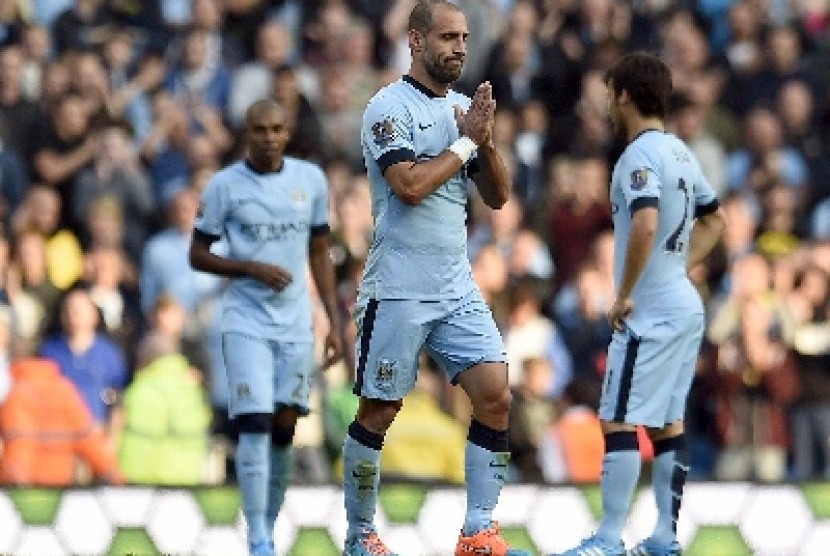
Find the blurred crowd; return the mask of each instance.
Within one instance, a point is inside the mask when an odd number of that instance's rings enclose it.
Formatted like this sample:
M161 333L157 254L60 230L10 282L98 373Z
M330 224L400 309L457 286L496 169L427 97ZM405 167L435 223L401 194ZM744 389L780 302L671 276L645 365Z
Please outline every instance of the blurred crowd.
M336 479L343 436L354 414L351 308L372 232L370 197L359 141L362 112L370 95L408 70L406 22L414 0L0 0L0 483L20 484L150 483L187 484L231 482L234 433L227 419L227 394L217 323L222 280L192 271L187 252L201 189L217 168L244 155L241 137L245 109L256 99L272 96L282 104L293 134L286 153L316 161L325 169L331 188L331 225L348 357L320 377L313 397L314 411L298 428L296 482L317 483ZM690 274L706 303L709 321L687 418L695 479L779 481L830 478L830 13L827 2L803 0L458 0L471 30L461 91L470 93L483 79L491 81L498 104L494 139L513 174L514 195L502 211L491 211L472 197L469 206L469 257L478 283L505 337L514 399L510 428L514 481L597 482L603 442L595 413L611 330L604 316L613 300L611 215L607 195L610 170L624 145L611 133L602 72L623 53L640 48L659 53L672 68L675 88L667 124L696 152L728 215L727 233L715 256ZM387 437L382 468L389 477L461 483L468 408L425 357L420 379ZM325 313L318 307L315 327L321 345L327 331Z

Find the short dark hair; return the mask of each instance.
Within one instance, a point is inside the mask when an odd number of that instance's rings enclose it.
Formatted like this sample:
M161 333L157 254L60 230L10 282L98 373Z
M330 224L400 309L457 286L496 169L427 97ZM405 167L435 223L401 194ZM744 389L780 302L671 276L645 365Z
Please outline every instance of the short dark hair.
M605 75L605 83L613 88L614 96L626 91L642 116L655 116L663 119L667 115L672 88L671 72L666 64L656 55L644 52L634 52L624 56L608 69Z
M408 22L408 29L417 31L423 34L427 34L431 28L432 24L433 14L436 7L440 5L445 6L453 10L458 11L458 7L446 0L419 0L411 11Z

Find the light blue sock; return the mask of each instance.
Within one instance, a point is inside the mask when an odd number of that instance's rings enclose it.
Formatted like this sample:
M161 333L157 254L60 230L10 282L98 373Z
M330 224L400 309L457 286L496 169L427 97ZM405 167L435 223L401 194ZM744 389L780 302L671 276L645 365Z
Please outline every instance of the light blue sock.
M492 512L496 505L506 476L509 459L507 431L498 431L473 420L470 427L465 453L466 511L463 531L465 536L471 536L477 532L490 527L492 523Z
M237 479L242 495L243 512L247 522L249 542L258 542L272 538L266 525L266 513L268 494L269 470L269 452L270 436L265 433L240 433L237 447L235 464Z
M293 469L293 448L291 445L285 446L276 446L271 442L270 453L270 469L266 521L268 527L269 539L273 541L273 533L277 517L284 501L285 493L288 487Z
M676 540L676 527L679 514L684 486L689 469L688 454L685 443L685 436L681 435L655 442L655 456L653 464L652 482L658 513L658 517L652 537L659 545L667 545Z
M603 514L596 535L608 543L614 545L619 544L631 501L639 478L641 462L636 432L623 431L609 434L605 436L605 455L603 459L601 485Z
M343 484L346 514L348 525L347 537L353 536L364 529L374 529L374 516L376 508L379 482L379 468L383 436L368 430L355 420L350 426L344 442L343 453Z

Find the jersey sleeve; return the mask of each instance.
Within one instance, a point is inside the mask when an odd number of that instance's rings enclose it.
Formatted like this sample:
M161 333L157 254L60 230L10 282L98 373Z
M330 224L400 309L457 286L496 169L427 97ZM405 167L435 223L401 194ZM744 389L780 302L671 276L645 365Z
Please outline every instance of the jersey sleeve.
M195 229L204 234L213 237L217 239L223 235L224 231L224 224L226 207L223 192L222 182L215 176L210 179L202 193L197 213L197 217L195 223Z
M315 167L315 179L314 181L317 185L311 208L310 223L313 232L317 232L328 231L329 225L328 219L329 215L329 189L327 180L323 171Z
M392 164L404 161L415 161L416 157L412 137L413 119L402 101L394 95L386 95L377 97L370 102L364 114L361 133L362 140L371 156L377 163L382 174Z
M662 184L661 183L653 161L642 149L633 149L623 158L619 184L631 214L641 208L658 206Z
M696 162L698 178L695 184L694 194L695 196L695 218L700 217L713 212L719 207L719 201L716 192L704 174L700 165Z

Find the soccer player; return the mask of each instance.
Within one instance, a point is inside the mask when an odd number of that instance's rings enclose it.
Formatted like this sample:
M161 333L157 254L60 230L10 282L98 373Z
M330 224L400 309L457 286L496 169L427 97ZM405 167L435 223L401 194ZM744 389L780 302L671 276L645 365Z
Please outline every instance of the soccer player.
M723 212L694 155L679 138L664 131L664 120L672 87L669 69L658 57L643 53L625 55L606 73L609 113L615 131L629 142L612 173L610 195L614 222L616 298L608 315L614 330L609 349L599 412L606 444L601 482L603 514L597 532L564 556L621 556L626 553L620 537L641 468L635 425L644 425L654 445L653 486L659 516L653 533L629 553L639 556L668 556L681 554L676 537L676 525L688 464L683 418L704 328L704 306L686 271L704 260L718 241L724 228Z
M222 298L222 348L231 392L229 412L240 434L235 460L251 556L270 556L274 553L273 528L292 472L292 441L298 416L307 415L311 375L314 369L313 352L312 313L307 272L309 266L332 327L326 341L324 369L341 356L340 326L335 301L334 270L329 256L328 187L323 171L312 163L282 155L289 136L282 108L273 100L259 100L247 110L245 126L247 157L221 170L209 181L203 193L190 250L190 262L195 269L231 278ZM229 248L226 258L212 253L209 246L224 236Z
M511 186L507 171L492 142L495 103L489 83L480 84L471 100L449 88L462 75L468 32L465 15L447 0L420 0L410 13L408 38L412 61L408 74L378 92L370 101L363 115L362 134L364 157L370 179L375 229L361 284L355 315L357 324L355 392L361 397L356 417L349 427L343 450L345 503L348 525L344 556L392 555L378 536L374 524L379 477L379 464L384 435L401 407L403 398L415 385L419 354L424 348L453 382L463 388L471 400L473 417L465 450L466 514L455 552L457 556L487 554L498 556L526 554L509 548L491 517L506 475L508 458L508 413L510 402L504 346L490 311L473 280L467 256L465 213L471 175L484 202L495 210L505 205Z

